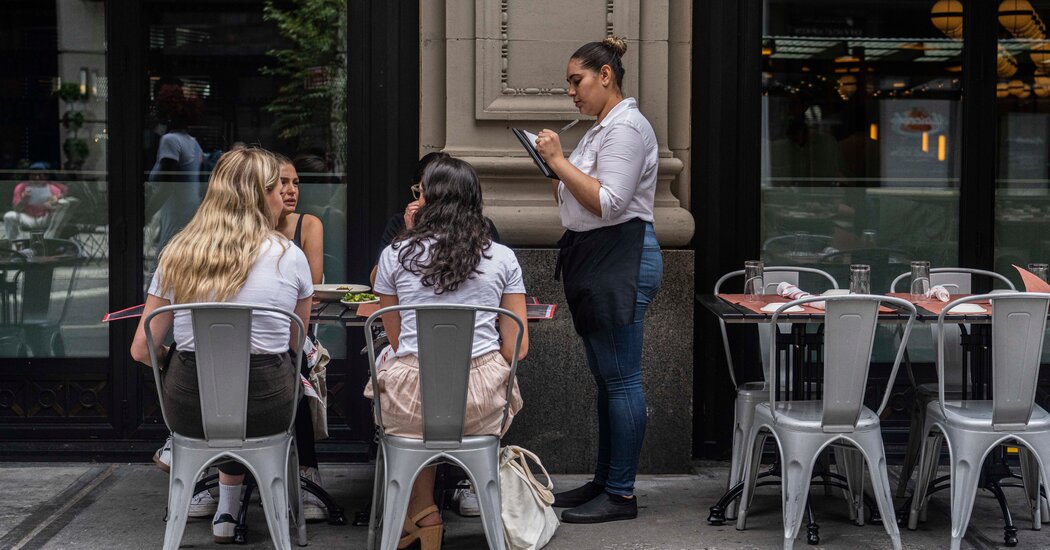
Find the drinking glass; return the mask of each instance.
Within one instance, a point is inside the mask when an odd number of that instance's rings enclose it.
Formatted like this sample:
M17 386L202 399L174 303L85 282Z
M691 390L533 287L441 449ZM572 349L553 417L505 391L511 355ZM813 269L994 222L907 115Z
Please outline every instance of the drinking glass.
M750 302L755 302L760 301L760 295L764 293L764 265L762 261L757 261L754 260L745 262L744 273L744 289L745 299Z
M45 251L44 231L31 231L30 236L29 247L33 250L36 255L44 255Z
M849 289L851 294L870 294L870 266L865 264L850 264L850 284Z
M912 300L923 300L930 289L930 261L911 261L911 283L910 292Z
M1027 266L1028 271L1029 271L1037 276L1045 282L1048 280L1048 270L1050 270L1050 266L1045 263L1029 263Z

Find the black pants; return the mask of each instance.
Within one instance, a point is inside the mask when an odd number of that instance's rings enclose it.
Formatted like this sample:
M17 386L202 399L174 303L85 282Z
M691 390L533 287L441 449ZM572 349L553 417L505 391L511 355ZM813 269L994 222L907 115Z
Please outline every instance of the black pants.
M287 429L291 418L291 403L297 389L298 380L288 376L293 364L288 353L272 355L252 355L249 372L246 437L259 437L275 434ZM204 438L201 415L195 357L192 352L175 352L167 367L161 374L161 395L172 431L191 437ZM218 465L221 472L232 475L244 474L245 468L235 460Z

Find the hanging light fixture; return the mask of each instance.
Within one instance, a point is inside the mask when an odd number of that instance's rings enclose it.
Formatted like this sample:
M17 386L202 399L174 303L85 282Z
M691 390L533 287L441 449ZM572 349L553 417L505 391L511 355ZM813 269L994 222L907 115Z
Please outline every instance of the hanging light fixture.
M946 35L953 38L961 37L963 24L963 6L961 0L938 0L931 9L931 21L936 28Z
M1010 93L1009 89L1009 85L1005 82L999 82L996 86L996 98L1003 99L1009 97Z
M1050 42L1045 41L1033 46L1029 54L1033 63L1035 63L1037 67L1046 68L1050 68Z
M1035 76L1033 90L1036 96L1043 98L1050 97L1050 77L1046 76Z
M998 9L998 18L1001 25L1012 34L1016 36L1026 34L1035 24L1035 12L1028 0L1003 0Z

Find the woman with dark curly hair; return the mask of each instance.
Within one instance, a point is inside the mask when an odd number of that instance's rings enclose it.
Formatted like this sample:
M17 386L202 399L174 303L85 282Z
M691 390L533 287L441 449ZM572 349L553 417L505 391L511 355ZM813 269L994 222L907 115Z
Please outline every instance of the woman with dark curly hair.
M462 160L448 157L434 160L423 174L423 200L414 224L380 254L374 288L382 307L405 304L452 303L502 307L525 319L524 286L520 267L511 249L492 241L482 210L482 193L475 169ZM506 318L496 325L496 313L479 312L476 317L464 431L466 435L503 435L523 403L515 382L506 426L500 431L517 325ZM379 367L378 380L383 393L382 416L387 434L421 438L422 423L417 352L418 346L414 311L401 311L382 316L394 356ZM414 484L400 549L420 539L424 550L440 548L442 523L433 499L434 467L423 470ZM517 358L522 360L528 352L527 327ZM372 397L372 385L365 387L365 396Z

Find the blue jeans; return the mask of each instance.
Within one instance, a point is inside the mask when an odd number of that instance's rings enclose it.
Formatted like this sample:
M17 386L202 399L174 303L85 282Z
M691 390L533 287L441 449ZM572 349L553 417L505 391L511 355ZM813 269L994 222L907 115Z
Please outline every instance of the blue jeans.
M646 406L641 377L641 366L645 313L660 287L663 271L662 257L652 224L647 224L639 270L638 288L636 293L634 322L623 327L592 332L583 336L588 363L597 386L597 403L599 438L598 452L594 482L605 486L608 493L624 496L632 495L647 418Z

